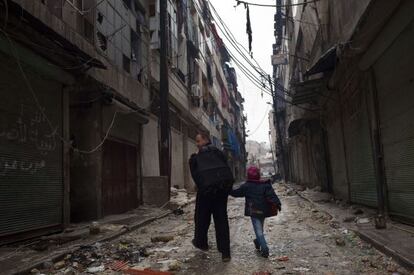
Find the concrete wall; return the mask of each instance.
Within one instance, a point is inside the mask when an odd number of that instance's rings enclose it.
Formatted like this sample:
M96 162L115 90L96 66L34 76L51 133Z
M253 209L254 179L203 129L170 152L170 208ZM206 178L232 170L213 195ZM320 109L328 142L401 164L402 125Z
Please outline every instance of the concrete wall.
M172 152L171 175L171 186L177 186L180 188L184 188L185 184L184 173L184 167L183 144L183 135L179 132L172 128L171 133Z
M194 140L188 139L187 138L188 154L188 159L194 152L195 154L198 150ZM191 176L189 169L188 169L186 174L188 186L187 185L187 190L194 191L195 191L195 184ZM188 165L188 161L187 160L186 165Z
M142 144L141 150L142 152L142 172L144 177L156 176L160 176L159 163L158 135L158 121L156 117L150 117L147 124L143 125Z
M100 149L92 154L83 154L75 152L71 154L70 170L71 186L70 190L71 210L71 220L75 222L84 220L97 219L101 214L101 188L102 180L101 176L102 166L102 150ZM70 116L70 130L71 136L77 149L82 150L89 150L97 145L101 140L101 136L102 126L100 122L101 107L99 103L96 103L89 108L77 109L72 108Z

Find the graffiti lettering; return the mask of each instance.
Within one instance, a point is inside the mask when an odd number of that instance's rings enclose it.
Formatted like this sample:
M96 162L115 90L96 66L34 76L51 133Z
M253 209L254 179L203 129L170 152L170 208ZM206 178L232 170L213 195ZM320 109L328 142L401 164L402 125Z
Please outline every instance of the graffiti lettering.
M29 173L32 175L36 174L38 171L45 167L46 167L46 161L44 160L37 161L33 162L29 161L9 160L4 159L6 158L1 158L0 161L0 176L5 176L15 171L17 172L20 171L24 172Z

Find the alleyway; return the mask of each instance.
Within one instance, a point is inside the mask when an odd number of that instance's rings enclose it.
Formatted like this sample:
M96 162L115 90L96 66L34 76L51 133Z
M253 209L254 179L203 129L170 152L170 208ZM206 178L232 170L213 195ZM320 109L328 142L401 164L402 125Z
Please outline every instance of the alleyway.
M249 220L243 216L243 199L229 199L229 211L232 245L232 262L222 264L220 255L215 248L214 230L210 230L210 244L213 248L208 252L202 252L194 249L191 245L193 230L193 205L186 206L182 215L171 215L123 236L108 243L102 243L82 249L72 255L67 255L66 268L75 265L74 271L79 271L79 267L86 269L95 266L105 266L105 271L99 274L119 274L106 267L117 260L128 262L130 266L142 269L149 268L156 270L169 270L178 274L254 274L254 272L272 272L272 274L410 274L391 260L361 240L351 232L334 224L329 215L312 208L311 204L297 195L284 185L276 188L283 202L283 212L275 218L269 219L266 226L268 243L270 243L271 255L269 259L263 259L256 254L252 243L253 233ZM153 242L160 237L165 242Z

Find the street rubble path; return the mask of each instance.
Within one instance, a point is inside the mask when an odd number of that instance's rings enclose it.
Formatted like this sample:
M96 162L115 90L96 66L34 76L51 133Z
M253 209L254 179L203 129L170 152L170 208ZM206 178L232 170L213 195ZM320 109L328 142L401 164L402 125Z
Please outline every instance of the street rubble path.
M265 226L266 235L270 250L270 256L267 260L256 253L253 243L254 235L250 219L244 216L244 199L229 198L228 208L231 239L232 260L226 264L221 261L221 256L216 249L213 223L210 228L209 237L210 250L206 252L199 251L191 245L194 230L193 215L194 204L190 204L179 211L111 241L83 247L74 253L66 255L62 261L45 266L49 270L33 270L32 273L45 274L122 274L128 271L135 270L149 269L155 271L166 271L176 274L321 274L329 275L338 274L411 274L391 259L378 251L362 240L351 231L332 221L332 215L314 208L311 202L303 199L287 184L276 184L275 188L283 204L283 210L278 216L267 219Z

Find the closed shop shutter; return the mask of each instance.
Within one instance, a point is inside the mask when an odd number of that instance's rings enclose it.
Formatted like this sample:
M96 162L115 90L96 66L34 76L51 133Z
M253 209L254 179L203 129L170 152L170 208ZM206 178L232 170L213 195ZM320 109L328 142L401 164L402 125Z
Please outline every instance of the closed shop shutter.
M102 188L103 214L106 215L123 213L138 206L138 194L137 187L138 183L137 170L137 148L134 146L112 140L106 140L103 147L103 179Z
M8 235L54 227L62 226L63 198L62 144L59 138L62 134L62 86L57 82L46 80L25 68L28 79L45 115L41 112L23 78L23 74L19 71L15 62L8 59L4 56L0 56L0 93L2 97L0 101L0 238Z
M348 105L344 113L344 126L348 163L351 198L351 202L368 206L375 207L377 206L377 196L375 172L369 123L368 114L366 107L365 95L360 91L356 91L356 93L351 97Z
M413 22L410 27L403 31L394 43L375 65L375 71L376 75L380 116L382 140L384 155L384 161L388 194L388 205L390 215L397 217L405 222L414 224L414 110L414 73L412 69L412 65L414 61L414 55L412 51L414 44L413 36L414 36Z
M331 164L333 190L335 197L339 197L344 199L348 199L348 187L346 173L345 157L344 153L343 140L341 129L340 113L336 113L338 114L332 115L327 126L329 148L329 152Z

